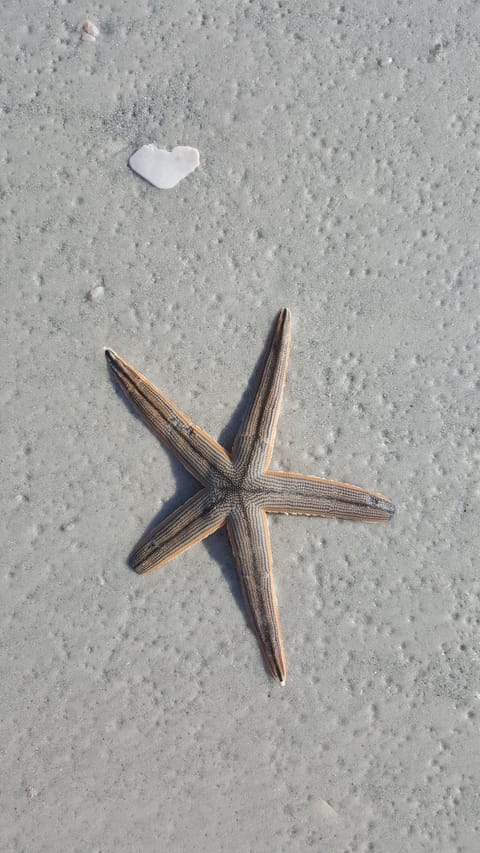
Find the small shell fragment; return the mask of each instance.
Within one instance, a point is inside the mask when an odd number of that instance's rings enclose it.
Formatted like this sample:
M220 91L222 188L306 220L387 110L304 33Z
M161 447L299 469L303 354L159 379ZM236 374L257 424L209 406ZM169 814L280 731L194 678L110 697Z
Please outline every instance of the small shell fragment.
M102 298L104 295L104 288L102 285L98 285L93 288L88 292L86 297L88 301L92 302Z
M184 178L198 167L200 161L198 149L187 146L177 146L171 151L157 148L154 144L146 144L132 154L129 159L129 165L132 170L155 187L165 189L173 188Z
M97 38L99 36L100 32L97 26L92 22L87 20L82 24L81 31L81 36L82 40L94 42Z

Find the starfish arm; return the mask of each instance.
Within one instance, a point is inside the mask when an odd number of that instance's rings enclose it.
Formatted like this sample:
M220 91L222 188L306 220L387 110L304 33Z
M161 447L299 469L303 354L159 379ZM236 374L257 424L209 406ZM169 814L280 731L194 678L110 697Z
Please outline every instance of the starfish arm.
M389 499L382 495L354 485L303 475L269 471L262 478L265 483L265 498L263 502L264 509L269 512L287 513L331 517L356 521L377 522L388 520L394 513L394 506Z
M199 541L207 537L225 523L225 512L217 505L213 505L208 490L204 489L193 496L152 530L143 536L130 555L129 562L136 572L142 574L150 572L160 567Z
M189 418L183 413L160 391L147 379L112 350L107 349L105 354L113 376L129 401L157 437L171 449L192 475L204 485L210 482L212 473L225 472L231 469L231 461L226 451L205 432L191 422Z
M256 635L268 670L277 681L284 685L286 676L286 667L276 598L273 580L270 541L267 518L264 512L254 504L244 508L234 510L227 520L227 527L241 584L246 607L251 623Z
M271 457L283 392L289 353L291 328L291 316L288 309L282 309L278 315L257 391L249 406L236 437L232 453L236 465L242 468L253 464L259 472L267 468Z

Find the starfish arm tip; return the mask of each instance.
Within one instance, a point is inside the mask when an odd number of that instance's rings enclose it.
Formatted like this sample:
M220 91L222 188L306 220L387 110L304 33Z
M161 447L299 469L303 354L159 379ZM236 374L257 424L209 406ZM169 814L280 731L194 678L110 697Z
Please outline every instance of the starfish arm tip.
M109 365L113 365L118 359L117 355L112 349L108 347L104 347L104 350L105 356Z
M386 521L390 520L394 516L396 511L396 507L390 499L382 496L379 502L379 508L384 510L387 514Z

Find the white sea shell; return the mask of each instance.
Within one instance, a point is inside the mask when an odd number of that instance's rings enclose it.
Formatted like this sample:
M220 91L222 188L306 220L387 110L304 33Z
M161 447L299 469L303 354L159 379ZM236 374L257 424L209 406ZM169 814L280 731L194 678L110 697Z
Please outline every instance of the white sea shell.
M92 289L88 292L86 297L88 301L95 301L102 298L104 295L104 288L102 285L98 285Z
M98 28L93 22L87 20L82 24L81 31L81 36L82 40L94 42L99 35L100 32Z
M129 165L131 169L155 187L167 189L172 188L199 166L199 153L197 149L186 146L177 146L170 152L164 149L159 149L153 144L148 144L143 146L130 156Z

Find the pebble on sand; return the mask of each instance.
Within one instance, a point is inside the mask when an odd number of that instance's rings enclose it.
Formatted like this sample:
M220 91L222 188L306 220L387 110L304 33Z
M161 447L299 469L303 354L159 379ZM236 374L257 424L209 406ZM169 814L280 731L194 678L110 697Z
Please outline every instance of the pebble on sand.
M104 296L105 291L103 285L98 285L90 290L86 295L87 301L91 302L100 299Z
M81 30L81 36L82 40L88 41L95 42L100 33L99 29L94 23L89 20L85 20L82 25Z

